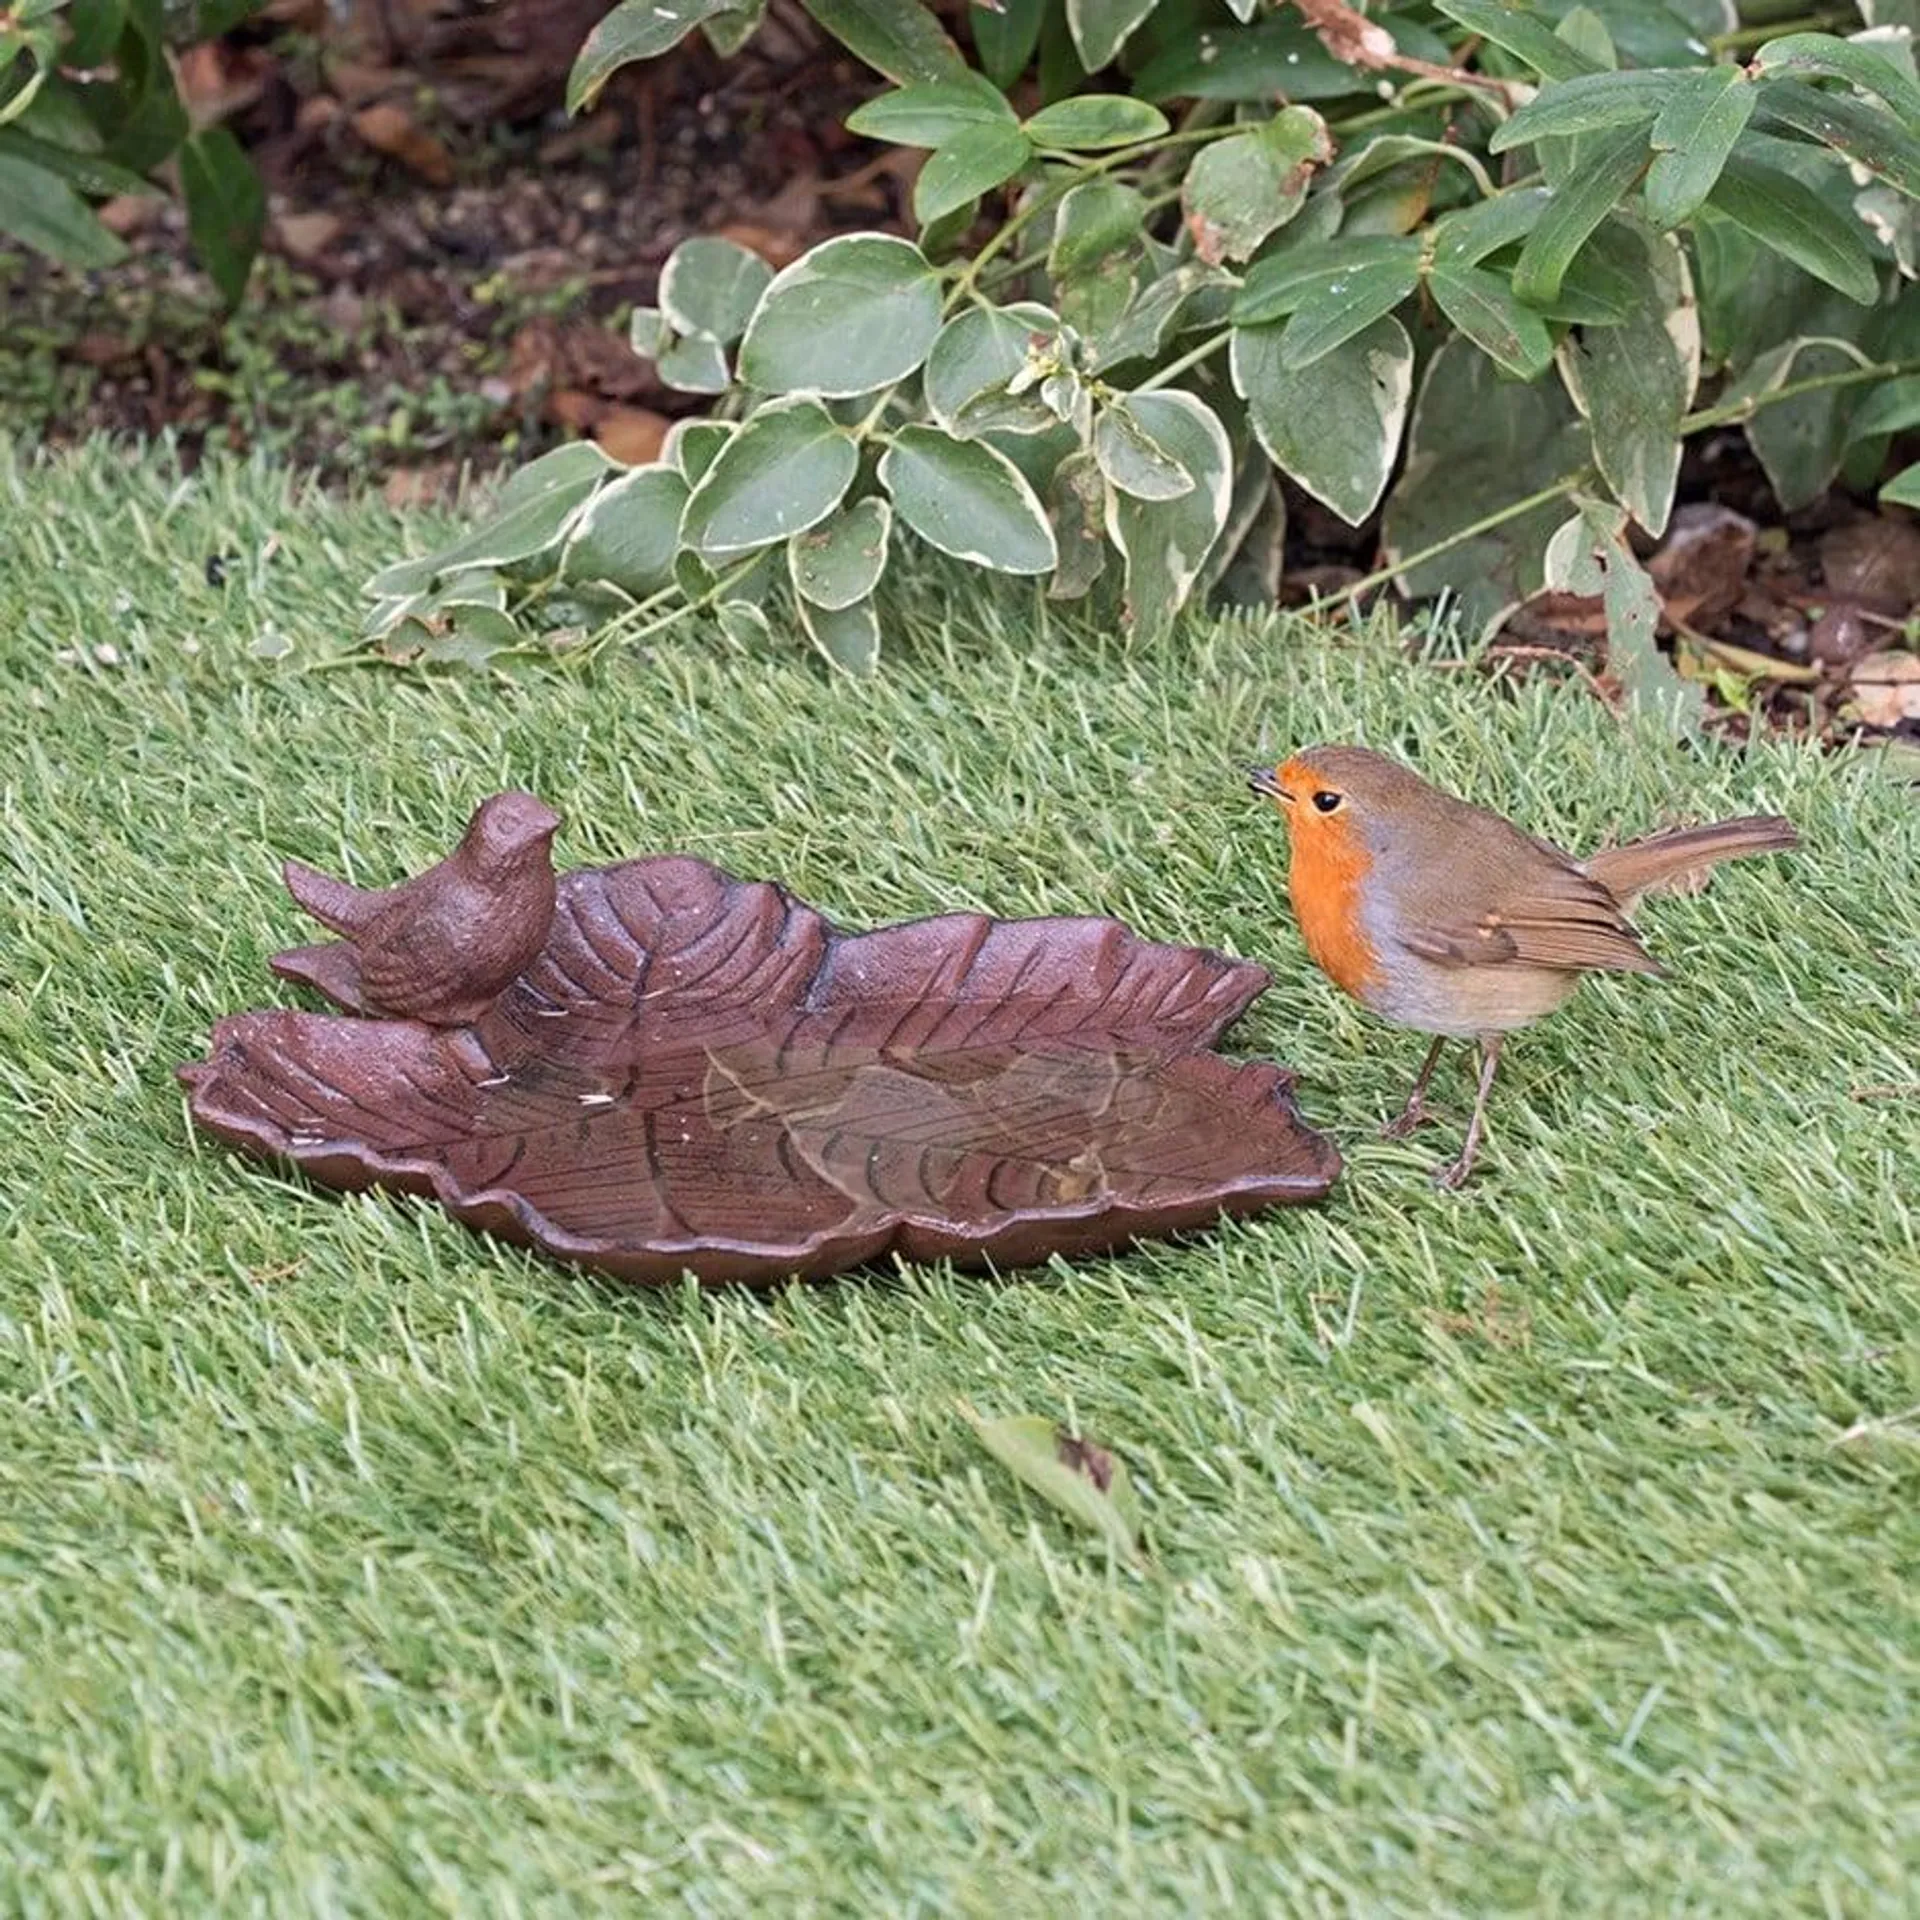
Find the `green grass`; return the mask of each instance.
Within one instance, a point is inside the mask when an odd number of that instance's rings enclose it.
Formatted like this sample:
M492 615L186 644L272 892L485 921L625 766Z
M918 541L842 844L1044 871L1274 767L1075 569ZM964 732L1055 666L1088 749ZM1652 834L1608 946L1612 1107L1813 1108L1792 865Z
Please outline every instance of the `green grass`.
M1162 650L1134 650L946 573L895 605L884 678L850 685L787 643L743 652L698 629L635 658L501 684L331 669L360 578L408 537L389 515L293 494L259 470L182 481L98 448L66 466L0 473L0 1221L0 1905L35 1912L897 1912L1834 1913L1908 1912L1916 1856L1920 1403L1920 807L1857 764L1789 744L1691 753L1613 719L1576 688L1411 666L1383 640L1322 640L1298 622L1193 623ZM1277 976L1231 1042L1301 1068L1303 1105L1351 1154L1331 1201L1116 1257L1003 1280L920 1269L764 1293L620 1292L477 1239L419 1205L328 1196L192 1138L172 1076L224 1010L289 999L263 962L304 928L274 879L283 853L379 879L438 855L479 793L513 780L564 808L569 862L680 848L792 886L850 925L959 907L1117 913L1144 933L1260 957ZM1601 981L1509 1049L1480 1176L1457 1197L1425 1179L1453 1133L1380 1144L1421 1048L1345 1003L1306 964L1286 910L1279 821L1242 790L1237 764L1300 739L1362 735L1571 843L1754 806L1790 812L1807 846L1641 915L1673 979ZM1142 1482L1155 1565L1135 1574L1023 1492L978 1448L954 1407L1059 1414L1121 1450Z

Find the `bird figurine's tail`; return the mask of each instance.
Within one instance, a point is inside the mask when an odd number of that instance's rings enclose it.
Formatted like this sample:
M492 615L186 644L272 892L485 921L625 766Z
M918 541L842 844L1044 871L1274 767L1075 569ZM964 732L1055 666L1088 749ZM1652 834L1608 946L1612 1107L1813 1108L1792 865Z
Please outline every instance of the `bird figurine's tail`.
M363 930L388 897L386 890L360 889L290 859L283 862L283 881L295 901L309 916L336 933L350 939Z
M1778 816L1754 815L1698 827L1676 829L1595 853L1584 862L1585 872L1604 885L1629 912L1643 894L1679 883L1727 858L1792 849L1799 844L1799 834L1788 820Z

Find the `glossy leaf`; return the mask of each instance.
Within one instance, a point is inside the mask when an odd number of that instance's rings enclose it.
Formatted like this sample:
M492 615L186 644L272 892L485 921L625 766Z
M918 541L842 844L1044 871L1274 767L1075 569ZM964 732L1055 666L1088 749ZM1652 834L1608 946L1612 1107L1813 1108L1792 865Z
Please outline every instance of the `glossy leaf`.
M1097 151L1159 138L1170 130L1166 116L1147 102L1120 94L1081 94L1058 101L1036 113L1023 123L1026 134L1033 145L1076 152Z
M1025 70L1036 49L1048 0L993 0L991 5L975 0L968 13L973 46L982 71L996 86L1009 87Z
M1792 513L1811 504L1834 482L1852 437L1851 422L1865 390L1859 387L1818 387L1783 399L1769 399L1745 424L1746 437L1769 479L1782 510ZM1858 348L1836 338L1796 337L1758 356L1722 396L1723 404L1769 396L1787 383L1857 370L1865 360Z
M1237 133L1202 147L1190 163L1181 194L1187 228L1202 261L1244 260L1297 213L1317 168L1331 158L1332 147L1324 119L1310 108L1293 105L1251 132Z
M838 510L812 530L791 537L787 550L791 577L798 596L812 606L830 611L842 611L870 595L886 567L892 511L884 498L869 495Z
M1232 478L1232 448L1219 418L1196 396L1173 390L1134 394L1127 403L1141 430L1191 477L1192 489L1178 498L1147 501L1110 488L1106 503L1108 535L1125 559L1123 615L1136 635L1147 642L1163 637L1187 599L1222 530L1228 513Z
M877 234L856 234L825 241L776 275L762 296L739 350L739 378L749 386L776 393L807 391L830 397L851 397L904 378L922 364L940 328L940 282L917 247L904 240Z
M1914 198L1920 198L1920 128L1902 125L1886 112L1854 97L1789 78L1765 82L1758 91L1753 123L1756 129L1782 130L1818 141Z
M1700 370L1700 321L1684 260L1675 243L1638 225L1621 222L1621 235L1630 247L1637 284L1634 302L1622 324L1569 336L1561 348L1561 367L1571 396L1589 423L1596 465L1614 495L1650 535L1663 534L1670 511L1682 453L1682 422L1694 398Z
M965 77L967 70L964 59L933 13L918 0L801 0L812 18L859 59L898 85Z
M737 423L692 417L676 421L669 431L662 450L662 459L679 470L691 486L701 479L722 447L738 430Z
M802 625L821 653L838 668L857 676L870 675L877 667L882 643L876 609L871 599L861 598L839 607L824 607L802 597L795 602Z
M661 270L658 298L662 314L681 334L705 336L725 346L739 338L773 275L771 268L757 255L731 241L719 237L694 236L676 246Z
M1648 128L1640 125L1598 143L1578 172L1554 190L1522 249L1513 277L1513 290L1521 300L1539 307L1554 300L1569 265L1596 227L1617 204L1639 172L1648 150Z
M1739 70L1725 65L1701 69L1669 99L1655 122L1650 139L1655 155L1643 186L1647 212L1658 227L1672 229L1690 218L1706 198L1752 113L1756 90L1744 81Z
M840 504L858 466L858 450L852 438L816 400L800 397L765 403L726 441L689 498L681 528L681 543L711 563L787 538L825 519Z
M703 394L720 394L731 384L724 347L716 340L702 333L671 340L655 357L656 372L664 384L679 391Z
M1872 46L1819 33L1795 33L1772 40L1761 46L1752 59L1755 71L1768 76L1814 76L1837 79L1880 97L1907 126L1920 126L1920 84L1889 55Z
M1288 366L1282 348L1282 326L1236 327L1229 352L1234 389L1245 400L1254 433L1277 467L1351 524L1362 523L1378 503L1397 455L1411 393L1414 350L1399 321L1384 317L1304 371Z
M915 218L925 227L1017 175L1032 157L1031 145L1017 125L1011 122L973 126L960 131L927 158L914 184L913 201Z
M1056 340L1061 326L1056 314L1034 303L1020 303L1002 308L972 307L945 324L929 353L922 379L927 406L937 424L961 439L990 427L1016 432L1039 432L1050 428L1055 418L1033 393L1008 394L1007 385L1028 369L1035 343Z
M848 130L890 144L936 149L964 132L981 127L1016 127L1018 118L997 87L971 72L953 79L919 83L883 95L864 104L846 119Z
M1345 283L1353 274L1383 266L1417 271L1422 247L1417 239L1400 236L1370 236L1358 239L1334 239L1305 246L1256 262L1248 273L1230 314L1236 325L1256 325L1288 316L1313 296L1324 295L1329 287Z
M101 223L78 193L59 176L11 153L0 152L0 233L5 233L53 259L84 270L114 265L127 256L124 244Z
M1152 13L1158 0L1065 0L1066 18L1073 43L1085 71L1095 74L1112 60L1136 28Z
M1280 337L1282 357L1289 369L1297 372L1312 365L1392 311L1415 291L1420 278L1417 260L1399 259L1360 267L1310 291L1293 312Z
M1902 470L1880 488L1878 498L1884 503L1920 510L1920 461Z
M1524 380L1536 377L1551 363L1554 342L1539 314L1516 300L1506 279L1495 272L1443 258L1435 263L1425 282L1436 305L1455 327L1505 370Z
M1093 426L1092 449L1098 468L1113 487L1140 500L1174 499L1193 490L1194 476L1150 435L1126 400L1120 399L1099 411Z
M1564 137L1619 127L1652 123L1687 77L1679 74L1630 70L1582 75L1545 88L1493 132L1487 145L1496 154L1550 137Z
M685 478L671 467L659 465L635 469L608 482L593 495L569 537L562 562L561 579L574 582L608 582L637 601L671 584L682 514L690 492Z
M922 539L945 554L1009 574L1035 574L1052 571L1058 557L1052 529L1029 483L1001 452L981 441L959 441L931 426L902 427L880 461L879 476L901 520Z
M1538 14L1509 0L1435 0L1437 11L1533 67L1545 81L1565 81L1594 72L1594 64L1554 31L1552 26Z
M1770 247L1852 300L1867 306L1878 297L1879 280L1874 261L1857 227L1837 219L1822 197L1786 171L1737 156L1730 158L1707 198L1711 206Z
M652 58L670 49L699 24L729 10L736 0L620 0L620 4L598 22L582 45L569 74L565 109L571 114L593 104L609 77L624 64Z

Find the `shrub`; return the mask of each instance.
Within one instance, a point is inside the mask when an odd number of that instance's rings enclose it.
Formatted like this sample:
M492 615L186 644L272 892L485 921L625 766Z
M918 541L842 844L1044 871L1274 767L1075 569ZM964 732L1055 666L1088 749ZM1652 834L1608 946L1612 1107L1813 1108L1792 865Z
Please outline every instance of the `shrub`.
M879 654L875 589L901 536L1004 574L1041 576L1058 599L1107 592L1134 630L1156 634L1236 561L1271 586L1285 524L1279 473L1356 526L1380 508L1387 573L1414 595L1446 591L1478 631L1545 584L1604 596L1616 671L1640 690L1674 689L1653 637L1657 602L1627 535L1666 527L1687 434L1741 420L1784 508L1806 504L1840 474L1871 484L1896 433L1920 421L1920 303L1912 295L1920 188L1920 90L1906 33L1754 35L1718 0L1605 0L1533 10L1492 0L1434 0L1361 17L1336 0L1275 9L1251 0L1008 0L969 9L974 61L912 0L807 0L812 15L893 85L850 117L855 132L929 151L914 192L918 242L870 232L829 239L777 274L727 241L694 237L675 250L631 337L669 385L715 397L715 417L680 423L656 466L622 471L589 447L562 448L518 474L488 523L450 549L379 576L370 633L389 650L472 655L542 625L603 622L602 637L641 634L703 606L734 628L761 627L778 592L831 660L864 671ZM724 51L750 33L758 8L626 0L591 35L574 69L571 104L586 105L618 65L662 52L698 23ZM1885 494L1915 500L1915 468Z
M160 0L17 0L0 10L0 231L71 267L110 268L125 255L123 243L94 215L90 202L109 196L152 192L147 175L169 157L176 159L194 248L230 307L239 301L263 232L266 198L257 176L235 138L224 127L192 132L166 52L171 39L209 39L255 12L262 0L209 0L170 8Z

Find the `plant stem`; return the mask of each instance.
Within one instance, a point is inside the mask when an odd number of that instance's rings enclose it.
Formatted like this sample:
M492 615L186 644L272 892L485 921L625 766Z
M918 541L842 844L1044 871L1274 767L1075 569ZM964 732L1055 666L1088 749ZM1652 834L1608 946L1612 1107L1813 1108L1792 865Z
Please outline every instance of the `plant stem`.
M1510 503L1463 528L1358 580L1342 590L1341 597L1349 599L1390 583L1397 576L1559 498L1571 494L1593 477L1593 469L1585 466L1530 495Z
M1233 330L1230 326L1204 339L1200 344L1159 370L1133 390L1142 393L1155 391L1170 384L1180 376L1209 358L1230 341Z
M1679 432L1684 436L1710 427L1743 422L1770 405L1811 392L1903 377L1920 372L1920 359L1907 359L1807 377L1755 395L1749 395L1689 414L1681 421Z
M1759 46L1790 33L1824 31L1852 24L1856 20L1852 9L1842 11L1815 12L1797 18L1744 27L1709 37L1706 43L1709 51L1715 55Z

